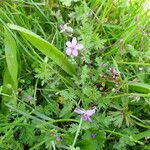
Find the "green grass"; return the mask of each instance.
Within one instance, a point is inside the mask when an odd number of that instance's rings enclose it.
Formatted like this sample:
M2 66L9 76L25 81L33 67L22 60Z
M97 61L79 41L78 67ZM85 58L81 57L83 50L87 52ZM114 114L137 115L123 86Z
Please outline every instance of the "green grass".
M33 150L65 149L74 150L85 150L116 149L120 150L133 149L137 150L142 149L149 149L150 127L150 114L149 110L150 106L150 39L149 33L150 15L149 10L144 7L149 4L144 0L133 0L129 1L123 0L83 0L79 1L75 0L1 0L0 5L0 103L0 149L9 150L15 149L18 150L28 149ZM84 49L80 51L78 56L73 59L66 54L66 42L71 40L73 37L77 37L78 42L84 45ZM81 119L82 117L73 111L78 107L86 110L96 108L96 112L92 117L92 122L90 123ZM72 34L61 33L60 25L67 23L73 30ZM119 73L115 75L107 70L113 67ZM96 137L92 138L91 134L96 134ZM57 137L61 137L61 141L57 141Z

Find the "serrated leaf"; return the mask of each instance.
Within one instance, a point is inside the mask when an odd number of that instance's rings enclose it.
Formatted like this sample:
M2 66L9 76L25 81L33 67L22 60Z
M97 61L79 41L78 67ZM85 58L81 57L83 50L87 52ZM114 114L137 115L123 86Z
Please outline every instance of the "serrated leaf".
M31 145L34 141L35 139L34 133L34 129L35 128L31 127L24 126L23 128L22 126L20 137L20 139L23 143Z
M60 113L60 117L66 117L70 116L70 111L72 110L74 103L71 101L67 103L65 103L64 107Z
M68 132L72 133L76 133L78 126L78 124L71 124L71 126L68 131Z
M112 115L112 120L115 126L120 128L123 122L124 116L118 111L114 112L110 112L111 117Z

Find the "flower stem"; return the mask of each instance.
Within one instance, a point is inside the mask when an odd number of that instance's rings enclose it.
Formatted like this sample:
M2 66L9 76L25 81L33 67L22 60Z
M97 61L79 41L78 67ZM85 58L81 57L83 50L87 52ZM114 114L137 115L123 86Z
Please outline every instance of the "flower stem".
M77 139L78 138L81 127L83 119L82 121L82 117L81 117L77 131L73 142L72 147L74 147L76 143Z
M52 141L51 142L53 149L54 150L56 150L55 143L56 142Z

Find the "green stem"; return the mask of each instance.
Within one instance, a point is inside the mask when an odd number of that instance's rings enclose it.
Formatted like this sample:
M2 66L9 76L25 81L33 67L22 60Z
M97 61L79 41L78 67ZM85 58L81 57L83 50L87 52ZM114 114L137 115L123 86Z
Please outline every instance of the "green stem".
M57 150L56 149L54 141L50 142L52 143L53 150Z
M53 120L51 121L55 123L60 122L68 122L66 121L70 122L68 121L73 122L78 122L78 120L72 119L56 119L58 120Z
M82 121L82 117L81 117L77 131L73 142L72 147L74 147L76 143L77 139L78 138L81 127L83 119Z

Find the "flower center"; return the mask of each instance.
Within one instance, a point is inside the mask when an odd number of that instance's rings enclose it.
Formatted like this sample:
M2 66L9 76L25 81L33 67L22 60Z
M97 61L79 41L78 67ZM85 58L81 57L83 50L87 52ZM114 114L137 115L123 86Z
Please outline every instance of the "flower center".
M73 47L69 48L73 51L75 50L75 47Z

